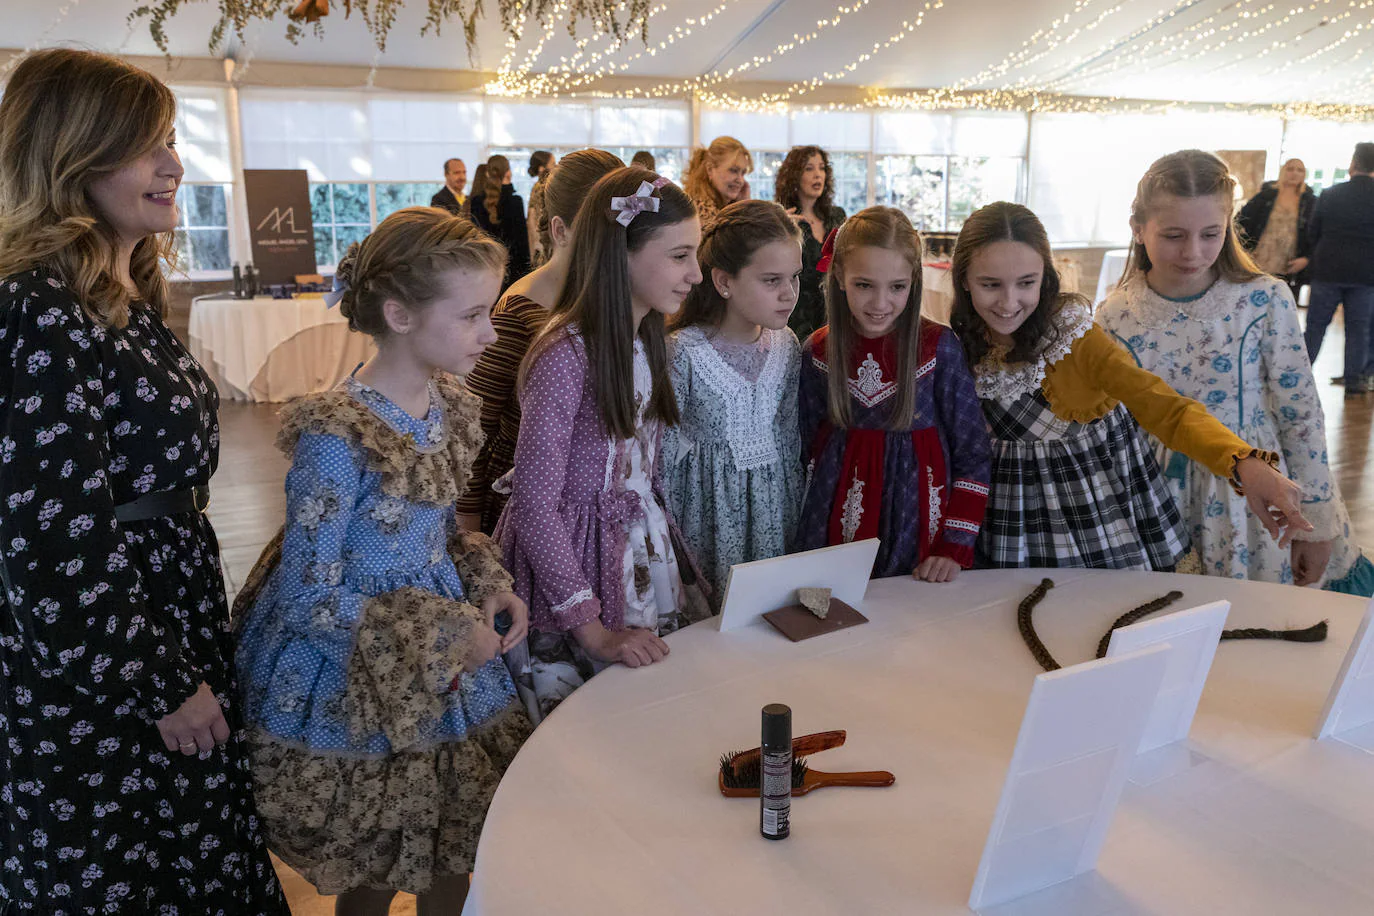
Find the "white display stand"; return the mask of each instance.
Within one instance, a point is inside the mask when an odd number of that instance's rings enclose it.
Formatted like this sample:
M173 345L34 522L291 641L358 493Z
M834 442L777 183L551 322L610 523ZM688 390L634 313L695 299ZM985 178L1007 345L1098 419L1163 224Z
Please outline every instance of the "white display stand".
M833 597L859 610L864 598L880 541L875 538L848 544L832 546L775 558L733 565L727 580L722 606L719 629L723 632L745 626L768 612L797 603L797 589L805 587L831 588Z
M1315 735L1318 739L1336 737L1348 743L1374 753L1374 623L1374 600L1371 600L1354 639L1344 659L1339 673L1324 706Z
M1141 753L1187 738L1230 608L1230 601L1218 601L1158 618L1139 622L1113 631L1106 658L1117 657L1152 645L1165 644L1172 646L1173 653L1139 749Z
M1157 645L1132 653L1093 661L1039 675L1032 689L1001 795L969 899L969 908L978 909L999 904L1068 880L1095 867L1135 753L1148 722L1169 661L1170 647Z

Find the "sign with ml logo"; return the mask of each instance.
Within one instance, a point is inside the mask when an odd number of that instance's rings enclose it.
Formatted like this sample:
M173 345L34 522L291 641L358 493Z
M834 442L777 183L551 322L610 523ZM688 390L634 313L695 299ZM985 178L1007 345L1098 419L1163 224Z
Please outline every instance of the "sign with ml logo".
M317 273L308 179L306 170L244 170L245 186L251 238L252 261L262 284L277 284L293 282L295 275Z

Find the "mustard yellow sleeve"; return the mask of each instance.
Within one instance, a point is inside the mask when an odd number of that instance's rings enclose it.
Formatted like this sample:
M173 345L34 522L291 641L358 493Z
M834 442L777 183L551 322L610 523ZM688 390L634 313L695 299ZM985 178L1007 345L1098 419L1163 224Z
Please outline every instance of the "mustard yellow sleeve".
M1234 434L1201 404L1178 393L1161 379L1138 366L1126 351L1110 338L1104 330L1094 325L1075 345L1065 358L1051 367L1046 376L1047 389L1054 385L1062 395L1080 401L1089 389L1095 389L1126 406L1142 428L1157 437L1168 447L1202 464L1218 476L1238 484L1234 469L1239 460L1254 455L1276 465L1276 457L1253 448Z

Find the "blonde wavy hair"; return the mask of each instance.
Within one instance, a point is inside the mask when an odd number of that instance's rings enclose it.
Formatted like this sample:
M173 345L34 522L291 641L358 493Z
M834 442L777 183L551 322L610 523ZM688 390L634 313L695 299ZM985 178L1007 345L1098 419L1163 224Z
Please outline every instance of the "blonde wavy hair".
M444 294L443 273L452 269L487 270L504 275L508 250L481 230L470 220L433 207L408 207L388 215L361 243L353 243L336 268L336 278L348 286L340 302L341 314L347 318L351 329L380 339L388 330L383 308L386 301L393 300L420 310Z
M169 297L165 270L176 266L173 233L147 236L135 245L129 269L136 293L123 287L114 261L120 244L114 229L93 205L89 190L95 182L123 168L167 140L175 123L176 101L168 87L147 72L108 55L72 49L50 49L29 54L14 70L0 102L0 278L42 267L66 282L91 320L107 327L124 327L133 301L140 298L165 316Z
M710 181L709 168L719 167L736 156L744 156L747 171L752 172L754 167L752 156L746 146L736 138L729 136L716 137L707 147L698 147L692 153L684 175L683 189L693 201L712 203L718 208L726 206L731 201L726 201Z

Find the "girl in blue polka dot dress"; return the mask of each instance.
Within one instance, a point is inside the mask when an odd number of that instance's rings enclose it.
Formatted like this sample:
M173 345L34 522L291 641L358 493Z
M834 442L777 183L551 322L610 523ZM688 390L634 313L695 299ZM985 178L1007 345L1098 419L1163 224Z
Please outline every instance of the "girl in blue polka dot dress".
M236 603L237 663L249 728L257 799L272 850L326 894L340 894L337 914L385 914L397 889L421 895L422 906L461 909L484 815L499 779L531 728L500 655L523 639L528 615L490 539L456 529L455 506L481 442L478 399L447 373L465 374L495 337L490 318L507 252L464 219L433 208L408 208L391 215L339 264L341 307L352 328L374 337L379 353L334 390L305 398L284 409L278 445L294 459L286 481L286 525L258 562ZM496 619L512 624L503 637L492 627Z

